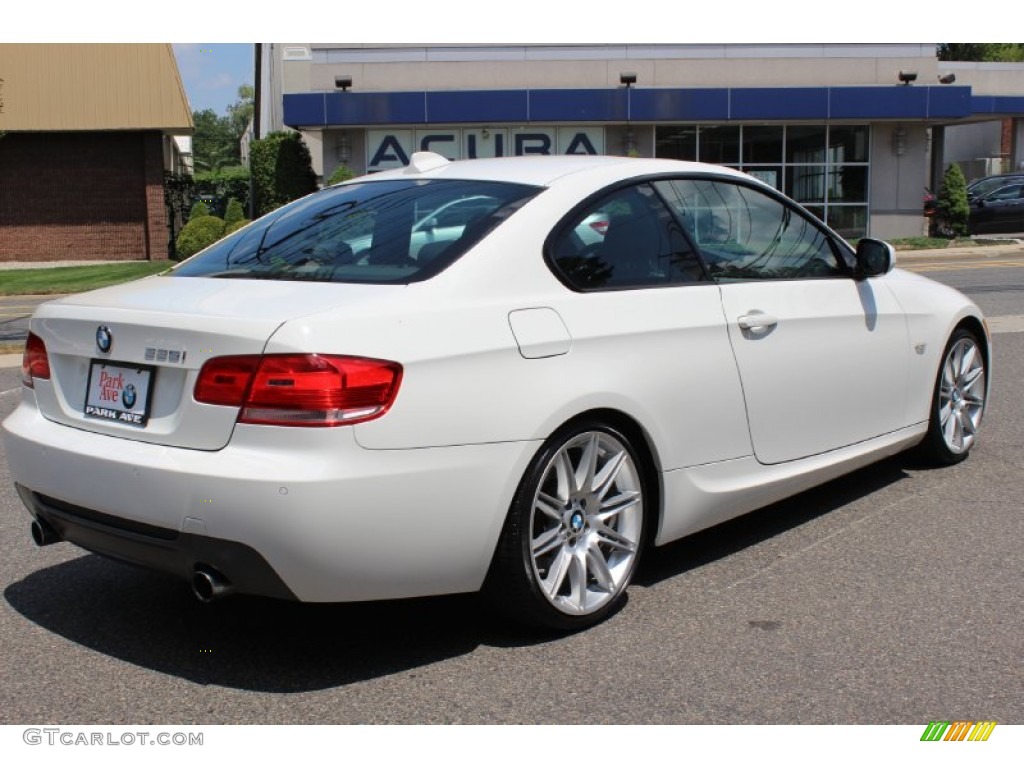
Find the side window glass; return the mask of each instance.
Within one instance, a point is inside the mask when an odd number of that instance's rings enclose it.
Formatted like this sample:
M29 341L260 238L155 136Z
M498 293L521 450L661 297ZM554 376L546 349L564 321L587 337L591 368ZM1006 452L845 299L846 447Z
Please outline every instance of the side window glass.
M671 180L654 184L672 206L699 250L711 276L718 281L768 279L793 279L846 276L847 272L839 261L827 232L805 215L756 189L727 181L711 180Z
M1023 190L1024 186L1020 185L1013 185L1004 187L990 194L987 199L992 201L1015 200L1020 198Z
M616 190L574 216L552 243L550 264L565 283L578 290L651 287L694 282L705 279L700 264L678 225L652 188L646 184Z

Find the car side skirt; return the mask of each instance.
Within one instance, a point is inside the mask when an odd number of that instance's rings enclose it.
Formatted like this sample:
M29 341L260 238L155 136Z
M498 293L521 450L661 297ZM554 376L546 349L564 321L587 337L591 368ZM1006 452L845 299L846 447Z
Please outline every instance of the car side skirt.
M902 451L920 442L927 431L926 421L854 445L782 464L764 465L752 456L670 471L663 474L664 510L655 541L655 545L662 545L781 500Z

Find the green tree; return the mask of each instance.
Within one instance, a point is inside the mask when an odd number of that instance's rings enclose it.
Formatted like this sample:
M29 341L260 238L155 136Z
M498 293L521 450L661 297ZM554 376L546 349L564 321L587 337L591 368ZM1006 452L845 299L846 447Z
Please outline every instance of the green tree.
M253 115L254 109L254 87L246 84L239 87L237 91L237 99L235 103L227 107L227 117L233 134L239 141L244 134Z
M195 131L193 137L193 152L194 164L197 171L214 172L224 168L241 165L240 142L253 115L254 103L254 88L249 85L241 85L237 91L237 101L226 107L227 115L221 116L211 109L193 112L193 120Z
M939 60L944 61L1003 62L1015 62L1024 61L1024 43L945 43L937 45L937 56Z
M239 142L240 134L236 136L230 120L226 117L220 117L211 109L193 112L193 121L195 128L193 139L193 153L194 165L197 171L214 171L223 167L240 164L240 149Z
M951 164L944 175L942 187L937 202L940 233L949 236L964 236L968 234L969 207L966 188L966 180L960 168L955 164Z
M228 202L225 213L224 220L226 226L229 226L245 218L243 206L237 199L232 197Z
M256 215L261 216L289 202L317 190L316 176L312 169L311 155L298 132L274 132L251 144L250 161Z

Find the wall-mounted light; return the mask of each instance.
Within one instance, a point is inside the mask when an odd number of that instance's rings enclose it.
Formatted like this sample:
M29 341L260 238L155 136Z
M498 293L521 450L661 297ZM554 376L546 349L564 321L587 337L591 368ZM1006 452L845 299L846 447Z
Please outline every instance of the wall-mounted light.
M892 154L898 157L905 154L907 145L907 134L905 128L898 124L894 129L891 136L892 142Z
M904 85L909 85L916 80L918 76L916 72L908 71L903 71L901 70L898 75L899 81Z
M953 72L938 76L938 82L941 84L953 84L956 80L956 76Z
M626 128L623 139L623 151L626 156L637 156L637 145L636 136L630 124L631 114L631 88L637 81L637 74L634 72L622 72L620 75L620 84L624 86L627 90L626 103Z
M343 91L347 91L352 85L352 76L336 76L335 79L335 87Z
M623 135L623 148L625 156L634 156L637 152L637 141L635 133L629 126Z
M336 146L336 150L339 162L342 164L347 164L351 158L351 138L347 132L343 132L338 135Z

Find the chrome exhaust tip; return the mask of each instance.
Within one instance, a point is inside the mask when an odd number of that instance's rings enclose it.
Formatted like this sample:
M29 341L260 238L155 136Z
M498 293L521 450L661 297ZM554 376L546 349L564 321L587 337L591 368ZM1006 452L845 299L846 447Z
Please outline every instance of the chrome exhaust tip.
M211 568L201 567L196 569L192 579L192 592L200 602L207 604L230 594L235 590L225 577Z
M61 536L48 524L36 518L31 524L30 530L32 539L37 546L42 547L62 541Z

